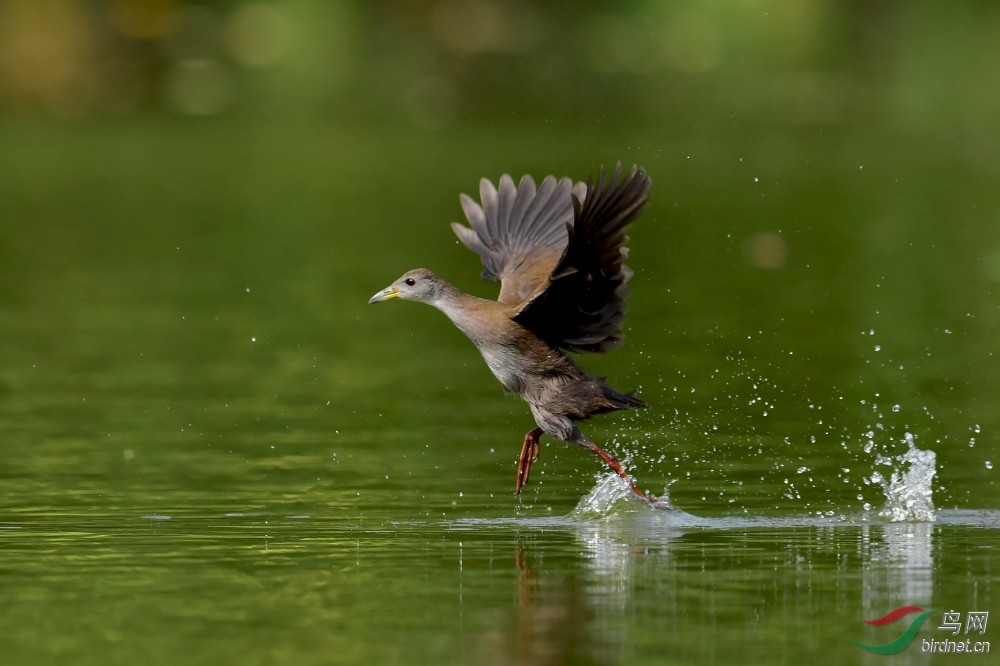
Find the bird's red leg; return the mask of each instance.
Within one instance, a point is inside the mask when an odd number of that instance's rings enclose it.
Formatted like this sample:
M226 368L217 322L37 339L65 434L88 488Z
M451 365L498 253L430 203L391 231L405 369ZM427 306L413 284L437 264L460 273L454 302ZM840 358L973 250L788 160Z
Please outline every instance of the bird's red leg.
M531 464L538 459L539 453L539 442L543 431L538 427L526 434L524 440L518 463L516 490L516 495L519 495L523 486L528 482L530 473Z
M626 482L634 493L642 499L652 504L656 503L657 499L652 496L646 494L637 487L629 475L625 472L616 458L585 438L582 438L578 443L594 452Z

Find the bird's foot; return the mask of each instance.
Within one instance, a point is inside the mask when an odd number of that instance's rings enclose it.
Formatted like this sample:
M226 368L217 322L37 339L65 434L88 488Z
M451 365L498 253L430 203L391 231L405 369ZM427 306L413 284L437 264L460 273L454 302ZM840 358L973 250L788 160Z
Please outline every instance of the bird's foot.
M526 434L524 440L518 463L517 477L515 494L519 495L523 486L528 482L530 474L530 469L533 462L537 461L539 454L539 444L542 431L540 428L536 428Z

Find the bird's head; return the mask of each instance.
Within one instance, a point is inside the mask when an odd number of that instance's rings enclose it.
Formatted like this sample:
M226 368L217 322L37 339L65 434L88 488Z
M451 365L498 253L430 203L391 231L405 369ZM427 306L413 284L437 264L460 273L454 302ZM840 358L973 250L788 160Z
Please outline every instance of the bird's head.
M428 269L418 268L405 273L389 286L372 296L368 304L399 298L429 303L433 303L442 296L446 283Z

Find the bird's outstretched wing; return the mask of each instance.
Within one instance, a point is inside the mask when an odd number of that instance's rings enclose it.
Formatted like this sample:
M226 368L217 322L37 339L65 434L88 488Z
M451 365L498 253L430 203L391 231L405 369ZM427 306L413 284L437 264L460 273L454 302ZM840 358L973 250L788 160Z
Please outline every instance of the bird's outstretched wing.
M530 176L523 176L516 187L512 178L506 174L500 178L498 189L485 177L480 183L481 206L465 194L461 195L461 205L471 228L452 222L452 229L465 246L480 255L484 267L483 278L502 282L498 301L517 308L537 297L548 285L554 269L564 257L574 219L574 196L581 199L585 196L584 183L573 185L569 178L546 177L538 188Z
M623 340L622 325L626 311L625 301L630 292L627 282L633 273L624 263L628 253L626 229L648 202L647 192L652 182L642 169L634 166L623 176L620 162L609 179L602 168L596 183L588 178L585 197L574 197L574 222L564 254L552 271L546 287L520 305L514 319L553 345L572 351L605 352L620 346Z

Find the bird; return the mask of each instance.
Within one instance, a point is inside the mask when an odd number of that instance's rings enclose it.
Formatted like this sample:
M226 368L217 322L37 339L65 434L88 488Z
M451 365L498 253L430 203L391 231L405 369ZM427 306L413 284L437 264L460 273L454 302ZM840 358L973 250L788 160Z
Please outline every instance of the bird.
M624 263L628 255L626 230L648 204L651 179L639 165L624 170L620 161L609 175L601 165L597 178L579 182L547 175L538 186L530 175L523 176L516 185L510 174L501 175L497 187L487 178L480 179L480 204L463 193L459 200L469 226L453 222L451 226L460 241L481 258L483 279L501 282L497 301L467 295L425 267L411 270L371 297L368 304L400 299L422 302L439 309L474 344L505 391L520 396L530 408L536 427L525 434L518 460L515 495L519 496L538 457L542 434L592 451L626 482L633 493L654 506L660 501L640 490L615 457L584 436L579 424L595 415L622 410L649 408L634 392L622 392L583 370L568 353L603 353L621 347L631 271Z

